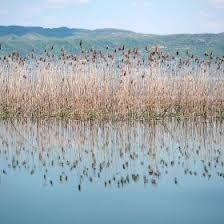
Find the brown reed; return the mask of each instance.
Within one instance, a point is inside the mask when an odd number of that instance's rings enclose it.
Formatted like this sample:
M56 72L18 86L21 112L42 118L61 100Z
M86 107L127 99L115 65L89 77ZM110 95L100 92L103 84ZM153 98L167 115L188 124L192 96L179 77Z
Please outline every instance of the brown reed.
M13 53L0 59L0 111L1 117L49 118L54 117L77 119L144 119L161 118L169 116L185 117L194 116L205 116L224 117L224 89L223 58L212 59L208 58L201 60L194 56L185 55L181 59L178 52L173 56L162 53L158 48L151 52L146 48L147 53L141 54L139 49L130 50L123 46L119 49L104 53L93 50L86 52L81 41L82 53L77 55L69 55L62 48L60 57L56 58L51 51L46 50L43 56L34 55L34 51L24 59L17 53Z

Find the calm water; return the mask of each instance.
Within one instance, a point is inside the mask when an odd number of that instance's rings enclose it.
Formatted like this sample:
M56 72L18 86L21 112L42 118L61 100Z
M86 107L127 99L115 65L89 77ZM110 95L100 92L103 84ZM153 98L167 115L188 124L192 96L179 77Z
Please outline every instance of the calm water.
M127 123L123 122L64 122L48 121L42 122L0 121L0 223L6 224L11 223L25 224L29 223L61 223L148 223L224 223L224 124L220 121L180 121L170 121L142 122Z

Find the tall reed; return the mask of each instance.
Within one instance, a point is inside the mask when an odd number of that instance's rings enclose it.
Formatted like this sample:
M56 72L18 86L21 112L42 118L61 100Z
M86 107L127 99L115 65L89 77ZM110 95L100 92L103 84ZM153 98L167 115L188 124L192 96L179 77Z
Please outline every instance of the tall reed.
M168 55L156 49L149 51L146 47L146 52L141 52L137 49L127 49L123 46L115 51L107 51L103 53L92 49L88 50L82 49L81 53L77 55L67 54L62 48L60 57L56 57L50 50L45 52L41 57L32 52L24 59L17 53L13 53L0 59L0 113L2 117L33 117L37 118L62 117L77 119L146 119L170 116L205 116L224 117L224 58L214 58L207 55L201 60L188 53L184 56L174 55Z

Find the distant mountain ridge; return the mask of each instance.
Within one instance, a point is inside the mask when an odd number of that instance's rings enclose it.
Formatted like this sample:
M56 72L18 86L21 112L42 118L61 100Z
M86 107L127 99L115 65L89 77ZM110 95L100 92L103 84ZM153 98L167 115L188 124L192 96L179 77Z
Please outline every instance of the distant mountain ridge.
M12 35L21 36L25 35L29 33L37 34L42 35L48 37L55 37L62 38L70 36L73 36L76 32L80 32L85 30L83 29L71 29L66 27L52 28L34 27L13 26L0 26L0 36Z
M56 53L59 52L59 48L63 47L70 52L77 52L79 49L78 42L82 39L86 48L92 47L100 50L104 50L106 45L112 48L120 46L124 44L129 48L138 48L142 49L146 46L152 47L154 46L158 46L171 53L178 49L184 51L187 49L193 53L198 55L203 54L204 51L213 51L214 54L218 56L224 55L224 33L212 34L180 34L164 35L144 34L126 30L108 28L104 29L99 29L93 30L74 28L61 27L57 28L30 27L18 26L0 26L0 42L2 46L0 54L6 54L12 51L18 51L24 54L28 53L32 48L36 48L38 53L41 53L47 46L54 44Z

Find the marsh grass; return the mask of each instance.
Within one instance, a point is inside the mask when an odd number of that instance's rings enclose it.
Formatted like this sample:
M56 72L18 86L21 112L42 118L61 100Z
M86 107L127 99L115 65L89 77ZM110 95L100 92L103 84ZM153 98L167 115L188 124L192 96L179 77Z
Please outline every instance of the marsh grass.
M173 116L178 117L210 116L219 117L224 117L224 89L223 58L213 59L212 55L200 60L194 56L187 55L182 58L165 54L157 50L142 53L137 50L127 50L123 47L112 53L108 52L104 53L93 50L83 51L78 55L68 55L63 49L59 58L55 57L49 50L41 57L32 53L25 58L21 57L17 52L0 59L0 118L16 117L39 118L49 118L53 117L75 119L97 119L122 120L131 119L135 120L144 119L156 119Z

